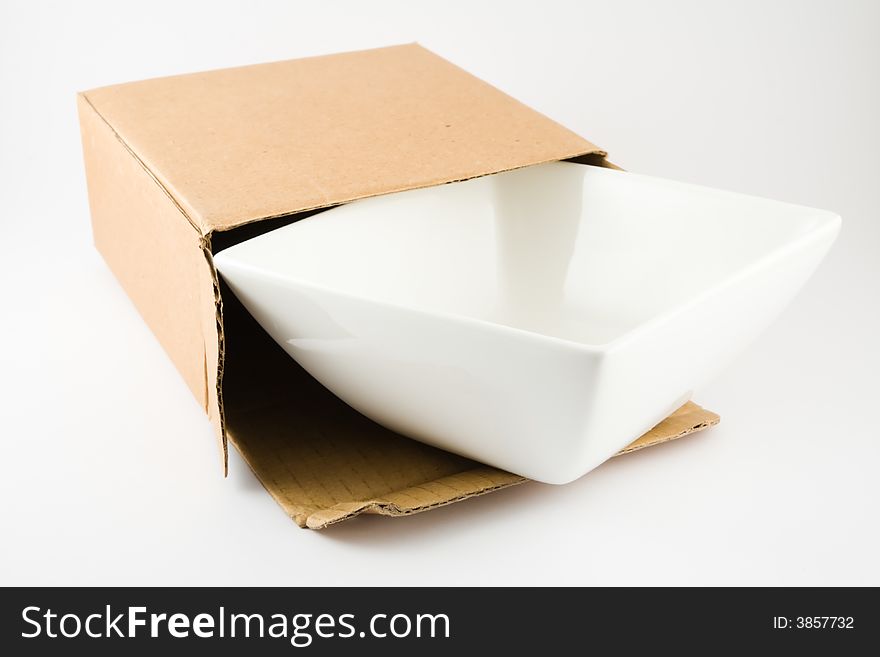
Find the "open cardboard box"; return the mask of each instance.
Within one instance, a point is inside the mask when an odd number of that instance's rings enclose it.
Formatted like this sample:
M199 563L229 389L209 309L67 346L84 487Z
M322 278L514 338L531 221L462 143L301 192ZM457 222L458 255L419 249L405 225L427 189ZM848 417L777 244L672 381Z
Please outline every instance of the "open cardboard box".
M571 160L587 166L610 166L603 150L419 46L402 46L157 79L97 89L78 94L79 112L95 243L207 413L219 439L225 471L230 440L271 494L298 525L317 529L364 512L407 515L520 483L522 478L396 435L354 411L305 373L253 320L217 276L212 255L230 245L353 199L462 180L550 161ZM621 453L681 437L717 423L718 416L690 402Z

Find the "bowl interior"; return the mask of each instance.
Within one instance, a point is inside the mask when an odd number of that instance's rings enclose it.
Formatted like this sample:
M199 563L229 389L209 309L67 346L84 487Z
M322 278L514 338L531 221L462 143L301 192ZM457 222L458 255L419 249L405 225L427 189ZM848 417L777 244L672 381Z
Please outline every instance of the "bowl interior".
M604 345L788 247L833 219L830 213L757 198L596 167L567 163L551 163L463 182L351 202L237 245L217 258L222 272L224 257L233 257L237 264L257 268L298 283L429 312L468 317L589 345Z

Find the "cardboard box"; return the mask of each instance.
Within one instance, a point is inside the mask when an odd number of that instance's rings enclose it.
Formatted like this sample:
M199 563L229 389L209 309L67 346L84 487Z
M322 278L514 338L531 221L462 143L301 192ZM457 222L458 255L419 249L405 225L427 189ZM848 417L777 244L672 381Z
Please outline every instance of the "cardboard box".
M311 378L258 327L218 277L211 258L219 249L338 204L364 197L456 181L565 158L586 165L608 166L605 151L419 46L415 44L171 77L102 88L78 94L78 104L95 244L179 370L216 430L225 470L231 441L267 489L299 526L319 528L363 512L406 515L520 483L524 479L401 437L379 426L348 407ZM630 451L683 436L716 423L719 417L690 402L624 451Z

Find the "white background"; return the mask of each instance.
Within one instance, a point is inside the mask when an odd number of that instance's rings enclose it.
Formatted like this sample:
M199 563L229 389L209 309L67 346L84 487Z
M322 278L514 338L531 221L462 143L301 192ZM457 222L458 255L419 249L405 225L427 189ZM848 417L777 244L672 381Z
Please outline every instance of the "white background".
M880 2L699 2L371 3L68 3L4 2L0 11L0 286L0 584L880 584L880 215ZM613 461L564 488L530 484L407 519L363 517L319 533L298 529L267 495L234 452L229 479L222 478L214 439L205 416L92 246L74 97L76 90L148 77L406 42L416 40L611 151L613 160L631 170L834 210L844 217L843 233L824 265L772 329L695 400L721 413L724 422L706 434Z

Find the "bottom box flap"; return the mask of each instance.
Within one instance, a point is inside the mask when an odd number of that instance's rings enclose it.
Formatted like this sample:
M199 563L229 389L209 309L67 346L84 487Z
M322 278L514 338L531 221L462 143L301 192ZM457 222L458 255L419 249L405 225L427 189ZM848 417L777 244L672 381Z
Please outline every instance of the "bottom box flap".
M326 389L284 352L263 330L221 282L224 304L225 360L223 378L223 393L227 436L274 499L300 527L319 529L365 512L396 516L413 514L522 483L524 478L412 440L390 431L357 412ZM623 454L673 440L716 424L720 417L690 401L619 453Z
M354 411L314 381L300 380L296 394L270 404L231 408L227 411L228 435L265 488L300 527L319 529L362 513L375 513L392 516L410 515L528 481L520 476L481 464L393 433ZM619 455L673 440L709 427L719 422L719 416L689 401L655 427L622 450Z
M523 477L471 461L392 433L366 419L333 424L332 436L311 423L318 417L311 413L304 416L296 404L253 409L244 413L235 424L247 430L237 435L230 424L230 438L266 489L300 527L319 529L362 513L374 513L392 516L410 515L525 482ZM689 401L659 424L618 453L622 455L682 437L719 423L719 416ZM304 426L303 418L310 417L310 426ZM365 431L367 423L374 425Z

